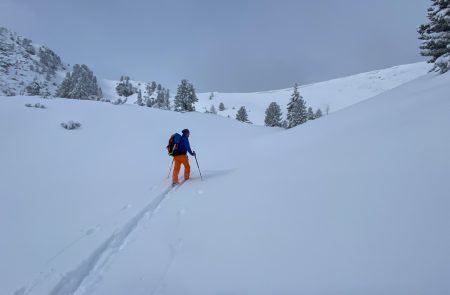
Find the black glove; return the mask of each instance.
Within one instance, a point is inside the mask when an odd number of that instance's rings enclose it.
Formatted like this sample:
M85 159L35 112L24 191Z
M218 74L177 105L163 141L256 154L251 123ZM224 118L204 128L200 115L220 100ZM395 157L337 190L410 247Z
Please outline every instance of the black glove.
M192 153L193 156L196 156L196 152L194 150Z

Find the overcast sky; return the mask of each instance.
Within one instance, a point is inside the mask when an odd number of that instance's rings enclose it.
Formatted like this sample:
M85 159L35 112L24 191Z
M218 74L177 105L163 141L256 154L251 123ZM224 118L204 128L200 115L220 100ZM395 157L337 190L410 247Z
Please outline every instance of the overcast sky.
M150 81L154 80L175 91L180 79L187 78L199 92L219 91L226 92L250 92L291 87L294 82L305 84L383 68L425 60L419 54L416 28L426 21L426 11L432 1L426 0L195 0L166 0L162 1L142 0L0 0L0 24L53 50L67 63L85 63L100 77L117 80L123 73L135 80Z

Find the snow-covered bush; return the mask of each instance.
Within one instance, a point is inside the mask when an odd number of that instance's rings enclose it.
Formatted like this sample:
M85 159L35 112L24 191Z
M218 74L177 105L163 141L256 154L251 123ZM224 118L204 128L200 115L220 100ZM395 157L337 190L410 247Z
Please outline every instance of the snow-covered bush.
M70 130L79 128L81 127L81 123L72 121L67 121L69 122L65 122L61 123L61 126L66 129Z
M26 107L31 107L45 109L46 107L45 105L38 103L37 103L33 105L31 104L25 104Z
M448 54L445 54L436 59L435 64L435 65L440 73L444 73L448 71L450 68L450 53L446 53ZM450 43L449 45L449 52L450 50Z
M116 105L124 104L126 103L128 98L127 97L123 98L125 99L119 98L110 102L113 104Z

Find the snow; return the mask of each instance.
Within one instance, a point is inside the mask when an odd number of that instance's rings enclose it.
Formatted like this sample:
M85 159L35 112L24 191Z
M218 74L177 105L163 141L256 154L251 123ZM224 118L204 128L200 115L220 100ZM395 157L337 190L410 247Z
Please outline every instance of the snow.
M328 106L330 112L334 112L342 109L380 94L385 91L392 89L426 74L432 67L424 61L419 63L397 66L391 68L364 73L318 83L298 86L300 94L305 100L308 107L312 107L316 111L319 107L325 115ZM219 104L223 102L227 110L217 113L225 117L229 116L234 119L238 110L241 106L245 106L250 120L253 124L264 125L265 111L271 102L275 102L280 105L283 113L283 117L286 118L287 110L287 105L293 92L293 88L253 93L226 93L214 92L214 99L209 100L211 93L198 93L199 101L196 105L196 110L201 111L209 110L212 104L218 110Z
M0 97L0 199L0 231L2 235L0 253L0 294L368 294L450 294L450 260L449 175L450 125L449 74L414 75L404 68L407 83L387 91L367 82L367 75L352 78L352 82L330 81L339 90L367 95L341 95L333 101L319 99L334 87L319 83L299 89L304 98L315 97L318 104L334 102L330 115L289 130L244 124L232 119L198 113L178 113L153 109L130 104L116 105L101 102L30 97ZM203 177L202 181L194 158L190 158L193 179L171 190L168 175L171 160L164 151L169 135L185 128L191 129L190 143L197 156ZM82 124L77 130L65 130L59 123L73 120ZM24 107L28 104L42 103L46 109Z
M44 70L45 66L37 55L42 46L33 42L29 46L35 50L35 54L31 54L25 49L21 43L25 38L3 27L0 27L0 44L3 47L0 56L0 94L5 95L16 95L23 94L26 88L32 81L38 81L42 88L47 90L51 93L55 92L58 86L64 79L68 65L63 64L59 66L54 75L48 80Z
M315 111L320 107L325 115L328 106L329 113L337 111L380 94L385 91L392 89L428 73L432 66L424 62L410 64L393 67L312 84L299 86L300 95L307 101L307 107L311 106ZM241 106L245 106L250 120L255 125L264 125L265 111L271 102L277 102L280 106L285 120L287 112L287 106L294 88L261 92L245 93L227 93L215 92L197 93L199 100L195 105L196 111L201 112L209 111L213 104L219 115L235 119L237 112ZM100 79L99 84L103 92L104 98L116 101L119 97L116 92L115 87L119 81ZM144 94L146 82L129 80L132 84ZM127 104L135 104L138 94L134 94L128 98ZM222 101L225 106L225 111L219 111L219 106ZM171 95L172 105L176 91L172 90ZM211 93L215 96L210 100Z

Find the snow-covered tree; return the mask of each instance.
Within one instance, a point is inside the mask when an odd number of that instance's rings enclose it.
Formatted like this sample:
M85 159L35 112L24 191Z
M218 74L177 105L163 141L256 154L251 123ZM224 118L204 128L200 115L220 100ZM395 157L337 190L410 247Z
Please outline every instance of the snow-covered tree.
M133 94L136 93L136 89L135 89L130 81L130 77L126 76L121 76L120 82L118 83L116 87L116 91L119 96L123 96L127 98Z
M137 96L137 100L136 102L139 106L143 106L144 105L143 101L142 94L141 90L139 88Z
M154 81L153 80L150 84L150 82L146 84L145 89L147 93L148 98L149 97L152 96L154 92L156 89L156 82Z
M268 107L265 112L265 119L264 121L266 126L271 127L281 127L282 125L282 114L280 106L275 102L272 102Z
M211 101L214 97L214 92L211 92L210 96L209 97L209 98Z
M156 108L163 109L167 109L166 92L164 88L157 90L157 94L156 98L153 103L153 107ZM159 83L158 85L160 85Z
M308 121L309 120L314 120L315 118L315 117L312 107L308 107L307 114Z
M321 108L317 109L316 113L314 115L315 119L319 118L323 116L321 109L319 109Z
M92 99L97 100L102 97L102 93L100 87L98 87L97 80L92 71L85 65L81 65L75 64L72 73L67 73L65 78L62 83L59 87L57 91L57 96L65 98L84 99Z
M222 101L219 105L219 111L224 111L225 109L225 107Z
M32 41L30 39L24 38L22 41L22 45L23 47L29 54L34 55L36 54L36 50L34 46L32 45Z
M195 107L194 105L198 100L193 85L190 83L185 79L183 79L178 87L176 97L175 95L174 101L174 105L175 111L195 111Z
M60 58L58 55L48 48L44 46L43 46L39 48L39 50L38 55L41 63L45 68L42 70L47 73L48 73L52 76L54 76L58 68L62 67L62 63Z
M428 10L428 15L429 23L423 24L418 28L419 38L422 42L420 47L422 56L430 56L429 63L434 63L433 69L444 73L448 71L450 67L450 0L431 0L432 2L431 6Z
M65 78L62 82L58 88L57 93L56 91L56 96L60 97L67 98L71 90L72 86L72 82L71 73L69 72L67 72Z
M249 123L248 116L245 106L241 106L241 107L238 111L236 115L236 120L247 123Z
M148 97L145 101L145 105L148 107L153 107L153 106L155 103L155 99L150 97Z
M29 84L25 89L26 91L26 95L32 96L36 96L40 95L41 89L41 85L36 81L38 80L35 80Z
M291 99L289 103L288 102L287 113L287 122L288 128L292 128L298 125L305 123L308 119L305 101L303 99L300 95L298 91L298 86L299 85L295 84L293 94L291 95Z
M169 110L171 109L170 102L170 93L169 89L166 89L165 93L164 91L164 109Z

